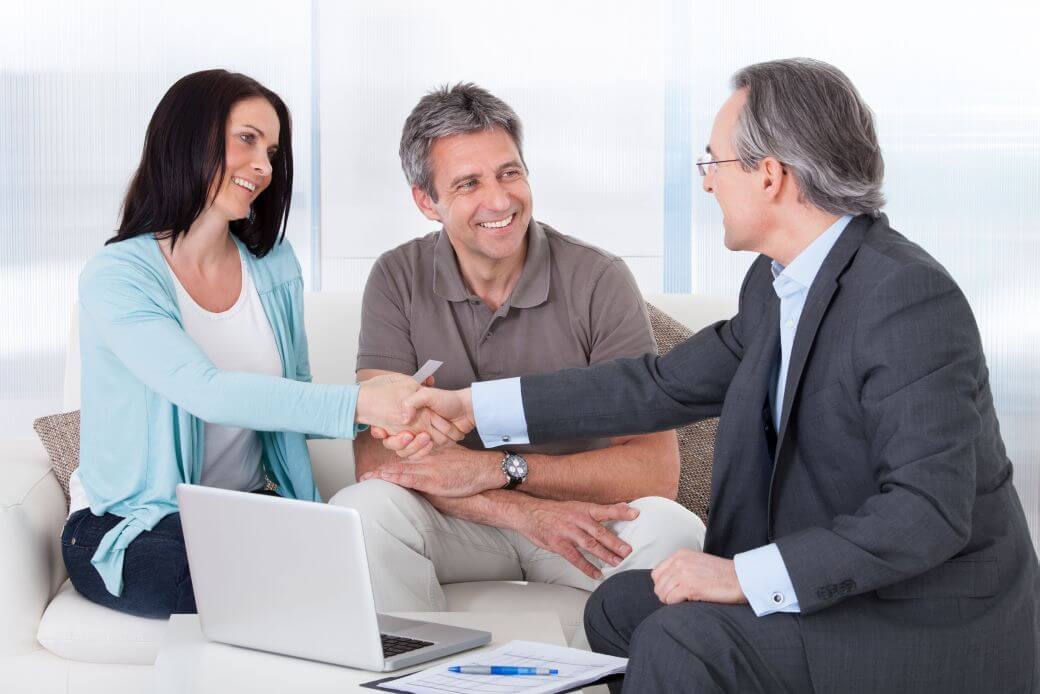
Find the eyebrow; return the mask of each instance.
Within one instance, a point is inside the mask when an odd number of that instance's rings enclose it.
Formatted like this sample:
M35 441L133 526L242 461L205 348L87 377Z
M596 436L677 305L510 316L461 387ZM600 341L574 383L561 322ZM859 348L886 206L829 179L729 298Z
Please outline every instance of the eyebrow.
M705 152L711 156L714 156L709 143L709 145L706 145L705 150Z
M479 173L468 173L456 177L449 183L449 188L454 188L460 183L467 180L474 179L479 180L481 177Z
M449 188L453 188L462 182L469 180L481 180L481 174L477 173L470 173L461 175L453 179L449 184ZM496 173L499 173L508 168L523 168L522 164L516 160L511 160L502 164L496 169Z

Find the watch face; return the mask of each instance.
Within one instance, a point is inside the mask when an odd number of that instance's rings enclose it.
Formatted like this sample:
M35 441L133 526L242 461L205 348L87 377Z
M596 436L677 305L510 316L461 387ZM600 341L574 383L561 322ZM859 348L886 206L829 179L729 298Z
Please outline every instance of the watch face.
M510 477L517 478L522 478L526 477L528 470L526 462L523 458L516 456L510 456L506 461L504 466L507 473Z

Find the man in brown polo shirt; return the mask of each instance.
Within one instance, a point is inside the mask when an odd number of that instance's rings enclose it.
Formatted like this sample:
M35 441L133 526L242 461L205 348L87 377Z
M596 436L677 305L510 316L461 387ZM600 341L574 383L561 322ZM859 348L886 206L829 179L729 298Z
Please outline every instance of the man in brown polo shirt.
M532 219L532 197L521 149L521 124L508 105L475 85L461 84L426 94L405 122L400 154L416 205L427 218L441 222L444 228L383 254L374 266L364 293L357 375L359 381L387 372L413 374L428 358L445 362L435 376L439 388L464 388L472 382L578 367L655 350L645 307L633 277L621 259L558 232ZM330 502L360 510L379 610L444 610L441 583L482 580L525 580L561 583L591 591L611 573L630 568L650 568L681 547L700 549L705 527L694 514L675 503L679 462L676 436L672 431L638 436L578 441L539 447L510 441L507 453L485 450L476 436L415 462L403 462L368 435L354 442L358 483L339 492ZM424 434L409 443L410 450L422 449L429 441Z

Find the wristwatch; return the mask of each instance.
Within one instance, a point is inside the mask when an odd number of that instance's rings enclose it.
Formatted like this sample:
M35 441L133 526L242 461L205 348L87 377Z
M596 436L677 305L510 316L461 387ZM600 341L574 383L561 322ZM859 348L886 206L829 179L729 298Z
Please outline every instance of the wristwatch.
M511 453L507 451L501 464L501 468L508 481L503 485L502 489L511 490L515 488L525 481L528 474L528 465L526 460L519 454Z

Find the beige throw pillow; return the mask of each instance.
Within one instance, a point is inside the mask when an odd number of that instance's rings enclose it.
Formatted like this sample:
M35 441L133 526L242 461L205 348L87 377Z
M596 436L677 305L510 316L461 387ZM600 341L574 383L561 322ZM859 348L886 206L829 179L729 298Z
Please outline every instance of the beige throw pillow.
M67 507L69 503L69 477L79 464L80 411L76 410L69 412L56 414L39 418L34 421L33 426L49 456L54 472L63 491Z

